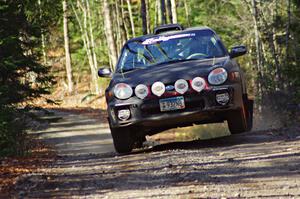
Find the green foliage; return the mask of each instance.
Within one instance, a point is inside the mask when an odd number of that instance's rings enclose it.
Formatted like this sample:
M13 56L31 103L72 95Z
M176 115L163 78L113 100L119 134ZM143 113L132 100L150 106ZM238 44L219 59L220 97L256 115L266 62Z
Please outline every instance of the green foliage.
M38 63L40 55L38 50L40 46L39 39L40 28L36 26L33 22L29 21L26 15L26 10L25 1L17 0L4 0L0 2L0 86L0 141L1 154L19 153L23 138L22 136L24 127L21 122L17 120L17 115L13 108L15 104L31 98L38 97L40 94L47 93L47 86L50 81L50 77L48 75L48 68Z
M252 14L251 1L246 1L232 0L226 1L204 0L190 0L182 1L176 0L177 5L178 23L188 26L208 26L214 29L219 35L229 49L235 45L244 44L249 48L249 53L245 56L238 59L246 73L247 79L249 83L249 89L253 95L256 95L257 90L256 86L259 81L263 81L262 83L264 92L272 92L277 89L279 83L276 81L276 64L274 60L274 54L278 59L282 76L282 80L286 81L285 88L299 90L299 58L300 53L299 2L295 0L291 0L291 18L289 44L289 49L286 49L286 29L288 17L287 10L287 1L281 0L261 1L257 1L259 15L259 19L258 23L262 45L263 56L264 62L261 71L264 75L263 80L258 79L258 70L256 66L257 53L255 44L254 23ZM60 0L42 0L40 5L36 2L26 0L24 4L26 8L26 16L31 19L34 25L49 32L44 31L49 35L47 49L51 49L51 51L62 51L63 47L62 13ZM84 25L84 14L83 9L85 5L85 1L68 1L69 7L69 31L74 79L81 80L86 79L83 76L90 73L89 62L82 37L84 36L81 30L74 11L76 11L83 27ZM107 43L103 24L102 1L90 0L91 22L95 44L95 49L98 67L108 66L110 61L107 47ZM142 23L140 9L141 8L140 1L130 1L133 15L136 36L142 35ZM109 0L109 4L113 21L113 32L119 52L121 44L118 34L116 6L121 6L113 0ZM157 25L156 1L149 1L149 10L151 31ZM128 6L126 1L123 1L122 9L124 12L124 22L130 39L132 36L131 27L129 19ZM273 43L275 44L275 54L272 50ZM186 12L185 1L187 4L187 14ZM274 36L274 42L270 41ZM37 48L35 52L39 52Z
M40 44L35 40L39 36L36 28L32 26L25 16L24 7L21 1L9 0L11 1L1 1L0 6L0 68L0 106L10 105L16 103L21 102L29 98L38 96L42 93L46 93L45 87L50 80L47 76L48 69L37 62L39 54L36 54L35 47Z

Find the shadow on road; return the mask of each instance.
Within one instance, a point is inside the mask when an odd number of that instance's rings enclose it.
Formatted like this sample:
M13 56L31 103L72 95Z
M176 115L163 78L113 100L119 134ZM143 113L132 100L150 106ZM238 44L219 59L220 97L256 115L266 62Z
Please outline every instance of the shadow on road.
M26 192L26 196L35 198L54 197L62 198L77 197L99 197L108 196L112 198L167 197L179 196L189 194L199 195L208 192L231 190L228 196L232 196L233 190L240 191L242 188L246 198L255 197L258 189L261 195L272 197L284 197L289 193L284 191L280 192L276 191L288 186L287 191L294 190L294 194L300 192L299 186L300 172L300 138L288 138L281 129L277 130L245 133L211 140L170 143L157 146L150 149L139 149L130 154L122 155L117 155L114 151L109 131L106 124L97 119L88 119L83 115L64 113L64 119L52 125L45 131L38 133L57 147L60 153L56 162L51 169L46 170L43 175L30 176L21 182L22 190ZM190 186L199 187L190 190Z
M172 188L176 188L180 190L182 186L211 185L223 187L246 186L250 191L248 197L250 197L254 190L258 189L259 185L253 182L258 181L263 186L271 182L274 183L273 189L277 189L276 186L285 186L287 179L292 179L293 183L289 182L288 186L297 188L300 171L300 150L290 150L289 146L300 142L300 140L288 140L283 136L274 136L269 132L265 132L252 132L214 140L164 144L147 150L143 150L126 155L118 156L114 153L87 155L76 155L62 156L55 165L54 172L47 174L47 180L37 185L36 189L31 196L48 197L46 196L57 197L82 196L99 196L116 192L120 193L125 192L134 193L138 190L162 190ZM158 192L150 197L171 197L174 193L168 193ZM282 197L286 195L268 190L269 197ZM201 194L204 190L194 190L193 194ZM131 198L135 198L133 193ZM144 192L137 192L141 194Z

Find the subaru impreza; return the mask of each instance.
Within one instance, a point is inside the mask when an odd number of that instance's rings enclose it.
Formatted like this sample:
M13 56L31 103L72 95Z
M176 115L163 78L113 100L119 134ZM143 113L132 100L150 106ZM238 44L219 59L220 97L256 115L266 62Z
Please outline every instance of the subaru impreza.
M246 47L242 45L234 47L228 51L215 31L208 27L185 28L176 24L171 24L158 27L154 29L154 33L131 39L123 46L115 71L105 68L100 68L97 74L101 77L110 77L111 81L105 93L107 104L108 119L115 148L118 153L128 153L135 147L140 147L145 140L145 135L152 135L167 129L198 124L216 123L227 121L229 130L232 134L241 133L252 129L253 101L248 98L247 89L244 74L235 58L244 55L247 51Z

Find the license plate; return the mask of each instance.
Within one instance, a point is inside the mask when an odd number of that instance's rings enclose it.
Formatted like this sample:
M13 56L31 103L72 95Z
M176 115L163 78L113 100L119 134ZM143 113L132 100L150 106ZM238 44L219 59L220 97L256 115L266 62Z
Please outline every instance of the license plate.
M159 100L160 108L161 111L163 112L167 111L171 111L176 110L183 109L185 108L184 97L182 96L178 97L176 97L163 99Z

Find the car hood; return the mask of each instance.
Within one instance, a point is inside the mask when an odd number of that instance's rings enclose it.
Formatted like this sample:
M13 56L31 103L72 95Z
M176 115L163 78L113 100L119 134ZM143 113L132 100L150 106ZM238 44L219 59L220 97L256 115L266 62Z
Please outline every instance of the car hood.
M139 84L143 84L150 85L157 81L160 81L166 84L174 82L179 79L184 79L188 80L198 76L206 77L212 69L219 67L226 67L230 61L229 57L223 57L221 58L210 59L198 60L193 60L176 63L169 63L153 66L143 69L139 69L123 73L115 73L113 77L111 82L111 86L121 82L126 83L134 87Z

